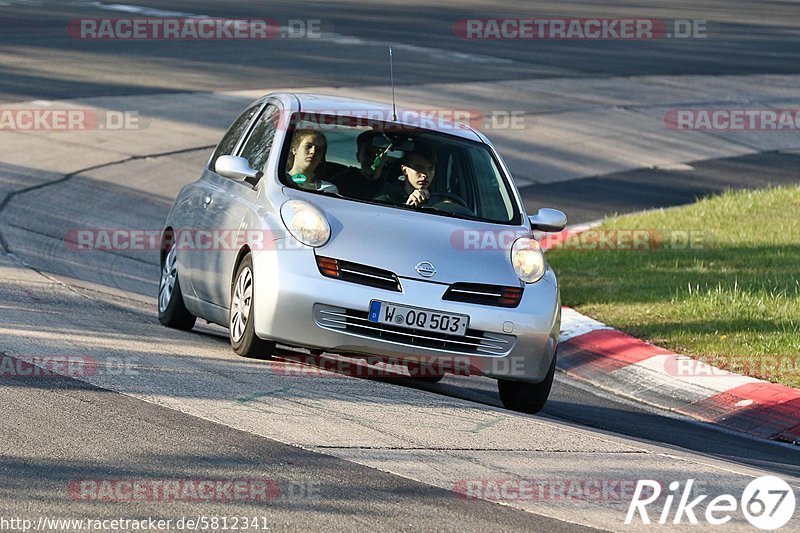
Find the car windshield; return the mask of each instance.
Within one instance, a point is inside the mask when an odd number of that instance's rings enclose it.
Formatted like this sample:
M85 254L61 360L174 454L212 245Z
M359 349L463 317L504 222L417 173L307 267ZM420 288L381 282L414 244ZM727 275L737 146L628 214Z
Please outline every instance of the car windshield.
M414 129L396 124L339 116L296 113L293 117L292 134L288 136L284 147L281 180L287 186L324 194L334 194L346 199L418 210L446 216L517 225L521 216L511 189L491 151L485 144L430 130Z

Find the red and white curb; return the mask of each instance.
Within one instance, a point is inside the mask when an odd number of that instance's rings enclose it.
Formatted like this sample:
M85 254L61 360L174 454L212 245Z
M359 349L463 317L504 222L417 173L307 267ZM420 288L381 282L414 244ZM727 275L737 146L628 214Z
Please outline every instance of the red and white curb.
M800 444L800 390L725 371L683 355L676 354L638 339L607 326L570 308L564 307L562 311L562 325L557 367L566 374L617 394L729 429L768 439Z

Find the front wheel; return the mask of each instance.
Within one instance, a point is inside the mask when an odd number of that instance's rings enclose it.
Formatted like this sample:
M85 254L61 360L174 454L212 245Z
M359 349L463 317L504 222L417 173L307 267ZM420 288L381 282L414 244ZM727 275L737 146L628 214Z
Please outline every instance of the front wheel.
M229 337L234 352L245 357L265 359L271 358L276 343L260 339L254 332L255 286L252 258L248 253L239 265L231 289L231 296L229 320Z
M515 411L531 414L537 413L543 409L549 396L554 378L556 363L556 354L554 356L545 379L539 383L534 383L515 381L502 379L498 379L498 387L499 393L503 406L508 409Z
M158 315L160 323L171 328L186 330L192 330L197 318L189 312L185 306L183 299L177 271L177 244L173 243L166 254L162 258L158 302Z

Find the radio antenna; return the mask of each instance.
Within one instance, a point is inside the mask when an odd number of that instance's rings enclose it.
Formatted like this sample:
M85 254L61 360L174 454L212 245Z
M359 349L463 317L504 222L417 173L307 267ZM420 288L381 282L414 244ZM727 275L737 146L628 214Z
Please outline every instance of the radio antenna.
M392 47L390 44L389 49L390 75L391 86L392 92L392 108L393 114L392 121L397 121L395 98L395 91L393 77L393 54Z

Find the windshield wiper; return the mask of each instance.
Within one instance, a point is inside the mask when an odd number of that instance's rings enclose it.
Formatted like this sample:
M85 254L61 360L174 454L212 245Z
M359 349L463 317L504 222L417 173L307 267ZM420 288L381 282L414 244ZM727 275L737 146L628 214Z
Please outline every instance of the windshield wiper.
M459 219L483 222L492 222L492 221L473 216L455 213L440 210L429 205L423 205L415 206L411 205L399 204L389 200L379 200L372 199L368 200L358 200L374 205L385 206L409 210L422 211Z
M344 199L352 199L346 196L345 196L338 192L336 192L329 190L319 189L315 191L315 192Z
M461 214L440 210L432 206L422 204L424 205L412 206L404 206L412 209L417 210L434 213L453 218L468 220L479 221L485 221L485 220L472 216Z

